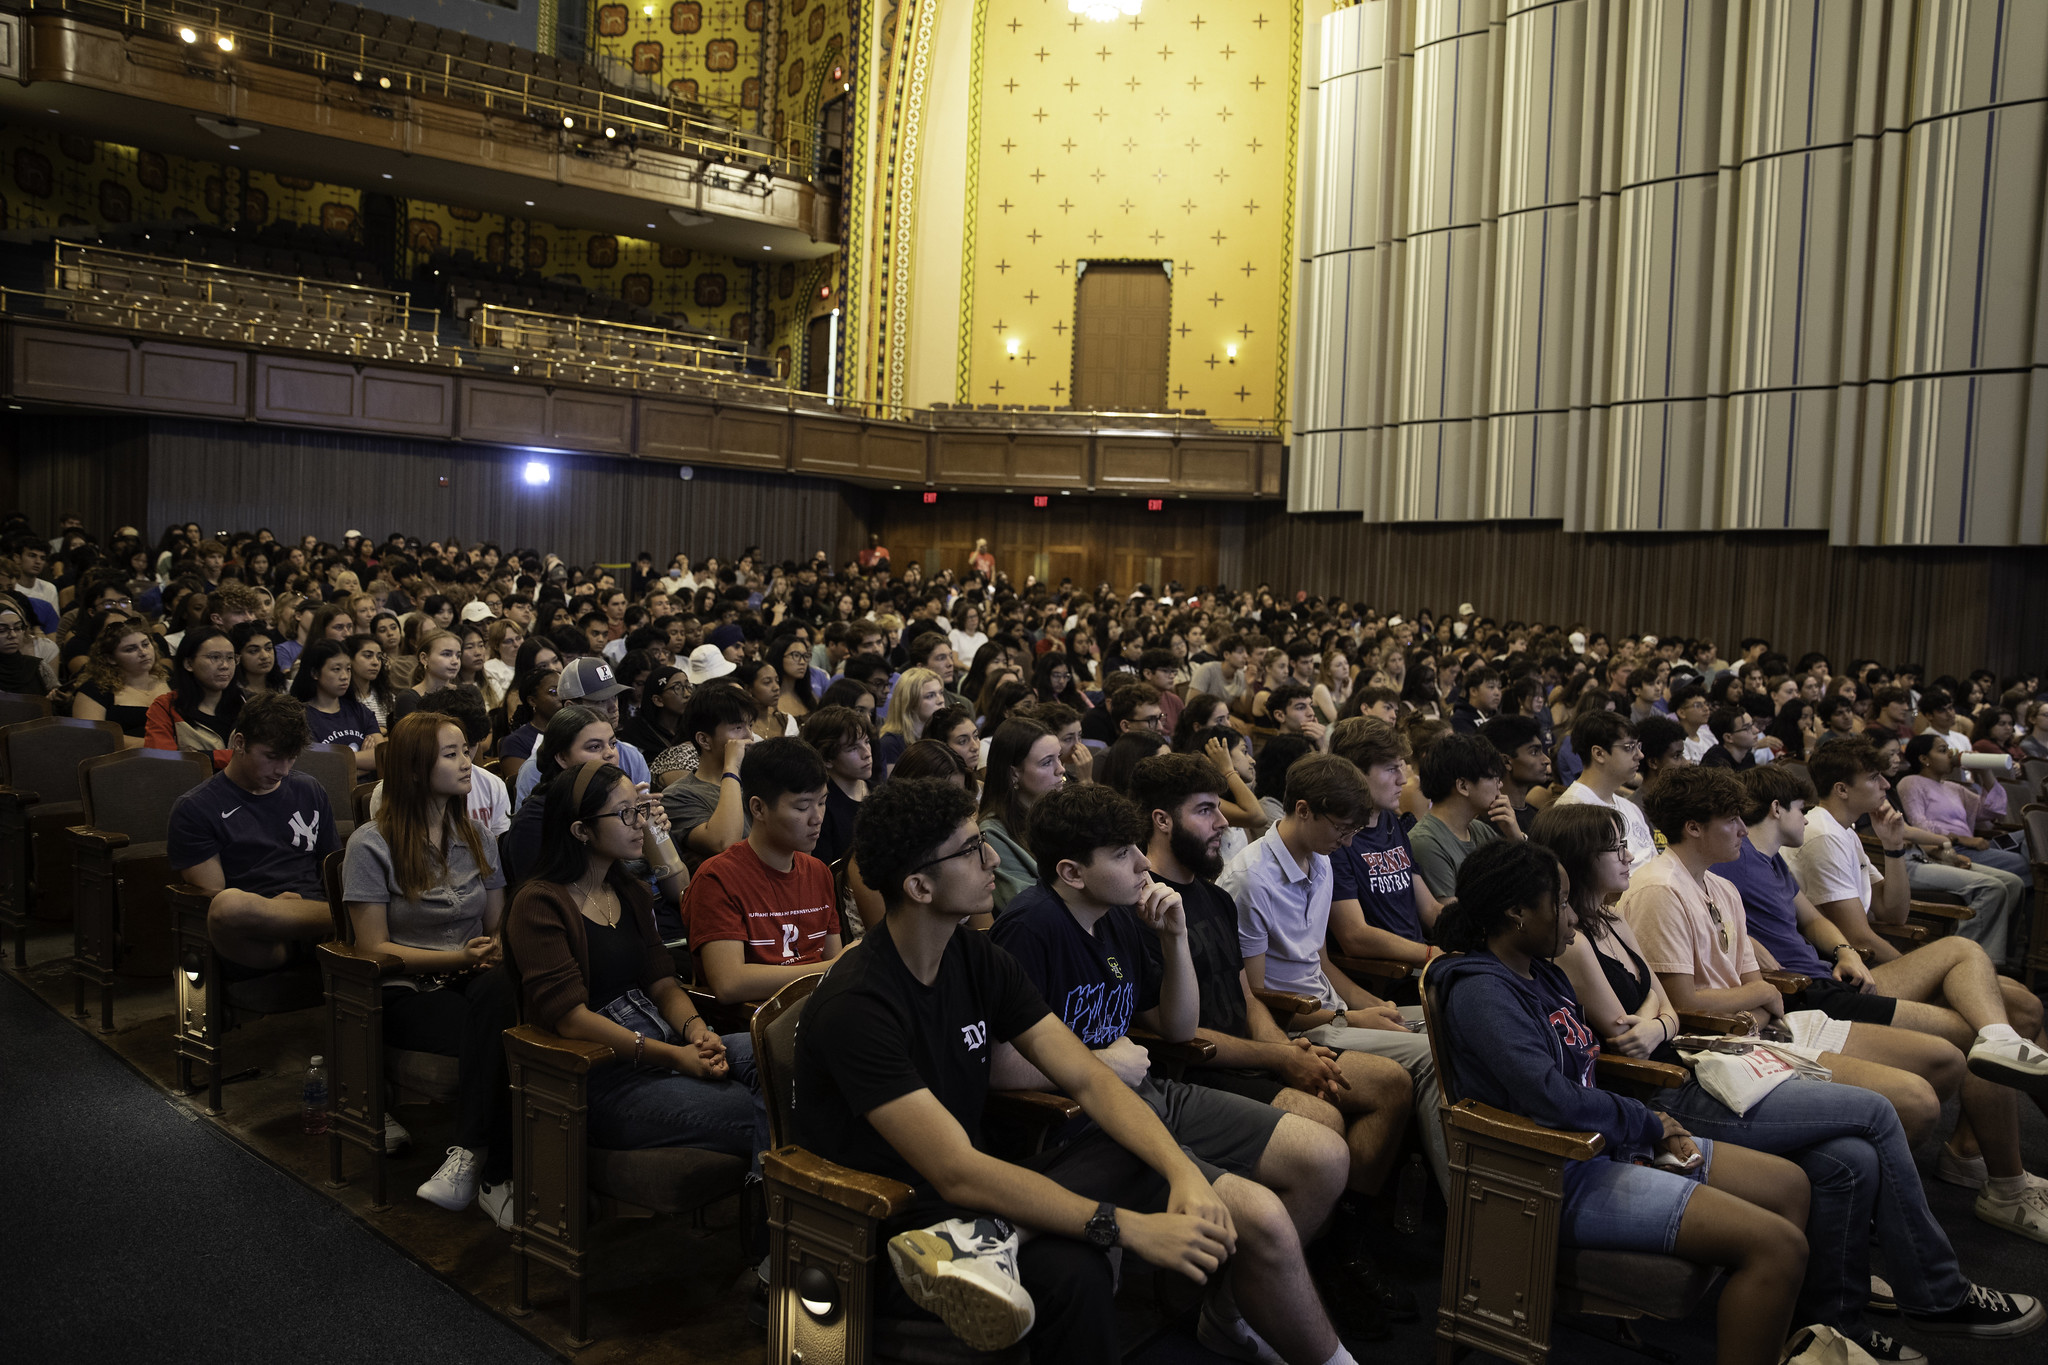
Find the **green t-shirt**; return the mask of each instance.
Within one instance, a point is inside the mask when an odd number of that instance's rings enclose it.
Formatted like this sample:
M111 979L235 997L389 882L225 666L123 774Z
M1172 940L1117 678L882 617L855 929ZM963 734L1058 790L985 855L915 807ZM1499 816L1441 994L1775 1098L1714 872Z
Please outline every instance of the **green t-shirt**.
M1468 829L1469 840L1461 840L1443 820L1431 812L1418 820L1409 836L1417 868L1433 896L1441 901L1454 897L1458 868L1476 848L1502 838L1499 831L1491 822L1482 818L1474 819Z

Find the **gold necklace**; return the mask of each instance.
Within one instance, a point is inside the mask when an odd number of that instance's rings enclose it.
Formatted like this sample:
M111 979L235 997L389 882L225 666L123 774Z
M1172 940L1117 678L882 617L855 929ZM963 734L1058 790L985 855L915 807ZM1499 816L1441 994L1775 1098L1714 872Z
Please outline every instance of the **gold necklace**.
M579 886L572 884L570 889L578 895L581 914L607 928L616 927L622 916L622 907L618 904L615 894L613 900L613 914L609 920L599 918L591 914L591 907L598 898L608 890L608 885L601 880L595 889L587 893L582 891Z

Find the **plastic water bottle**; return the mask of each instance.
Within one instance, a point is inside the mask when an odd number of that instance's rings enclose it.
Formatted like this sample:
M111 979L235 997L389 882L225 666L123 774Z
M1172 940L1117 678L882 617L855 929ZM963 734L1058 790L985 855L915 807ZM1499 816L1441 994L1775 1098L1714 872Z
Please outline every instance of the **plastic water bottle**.
M1392 1221L1394 1228L1402 1234L1413 1234L1419 1227L1427 1177L1420 1154L1414 1154L1400 1175Z
M328 1130L328 1082L323 1056L315 1055L310 1058L302 1089L302 1116L303 1132L308 1136L324 1136Z

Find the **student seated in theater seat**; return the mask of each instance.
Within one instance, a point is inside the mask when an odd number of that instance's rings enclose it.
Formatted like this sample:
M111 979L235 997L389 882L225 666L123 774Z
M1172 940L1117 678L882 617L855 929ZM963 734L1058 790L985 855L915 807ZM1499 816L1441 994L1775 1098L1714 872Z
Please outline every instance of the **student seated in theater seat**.
M425 696L456 684L463 667L463 644L459 636L447 630L427 629L412 656L417 664L412 685L398 691L391 719L395 721L414 711Z
M1227 824L1221 805L1226 786L1213 765L1190 754L1157 755L1138 763L1131 781L1132 797L1151 825L1145 852L1153 877L1182 897L1200 1005L1197 1037L1217 1048L1212 1064L1188 1067L1183 1078L1190 1084L1224 1090L1309 1119L1344 1137L1350 1156L1348 1191L1369 1196L1379 1193L1396 1157L1411 1112L1412 1086L1404 1070L1391 1060L1356 1051L1342 1053L1287 1035L1253 994L1244 976L1236 904L1214 881L1225 865L1220 851ZM1365 1249L1363 1222L1347 1200L1339 1204L1339 1227L1318 1244L1317 1266L1341 1325L1369 1338L1386 1332L1386 1319L1411 1320L1417 1311L1413 1295L1381 1278ZM1147 963L1156 971L1165 965L1154 942L1146 942Z
M1510 715L1499 718L1484 732L1485 737L1502 756L1505 770L1502 781L1503 795L1520 829L1526 834L1540 809L1547 807L1553 799L1549 786L1552 774L1552 765L1536 718L1525 715Z
M587 657L571 660L556 680L557 697L564 704L574 703L596 710L613 728L615 737L619 728L619 698L629 690L615 673L611 664L600 658ZM650 781L649 763L639 749L626 740L615 738L616 762L636 785L648 785ZM522 769L516 779L513 793L515 802L522 802L541 776Z
M250 699L242 708L230 739L231 755L224 770L179 798L169 821L167 854L170 866L196 887L212 893L208 925L214 948L228 962L231 975L247 976L309 961L312 947L333 932L321 874L322 859L340 846L325 788L318 780L293 770L294 761L310 739L302 703L286 694L268 694Z
M663 788L660 796L685 863L694 872L704 860L730 847L746 837L748 822L747 803L741 794L740 769L746 749L757 740L752 728L758 709L749 695L731 683L719 682L696 687L685 711L681 727L699 756L695 769Z
M821 969L839 955L843 938L830 867L812 855L824 820L829 781L824 760L800 739L780 738L758 742L747 750L740 769L740 793L748 808L747 836L699 864L681 906L690 944L705 982L722 1002L763 1000L792 980Z
M1062 1023L1140 1098L1189 1152L1278 1202L1281 1258L1292 1270L1300 1266L1300 1246L1321 1229L1348 1177L1349 1154L1342 1139L1325 1127L1249 1097L1150 1076L1148 1052L1128 1035L1136 1025L1174 1042L1192 1039L1199 1025L1200 998L1181 895L1151 877L1142 846L1150 842L1150 823L1129 800L1098 783L1066 786L1045 796L1033 810L1030 840L1042 880L1013 899L997 920L990 939L1016 959L1038 997L1051 1002ZM1230 1340L1254 1347L1256 1333L1330 1332L1321 1307L1305 1273L1282 1293L1256 1300L1240 1283L1233 1302L1212 1292L1204 1307L1210 1333L1227 1326ZM997 1087L1043 1089L1059 1085L1014 1045L996 1043L990 1080ZM1238 1308L1250 1309L1256 1324L1246 1327Z
M747 1033L720 1036L702 1019L677 980L674 963L654 922L652 891L627 865L653 859L666 821L659 804L611 763L585 762L562 771L543 790L542 842L534 875L518 889L506 918L506 956L520 983L527 1022L570 1039L605 1044L622 1062L591 1070L588 1091L590 1145L616 1150L690 1146L753 1159L767 1144L766 1120ZM681 868L657 868L667 882L683 875Z
M998 857L995 871L994 910L999 915L1014 897L1039 881L1040 870L1028 846L1031 813L1037 804L1067 781L1057 736L1035 720L1012 715L993 734L979 802L979 827Z
M1517 840L1525 837L1503 788L1505 764L1498 750L1480 733L1454 733L1436 740L1419 763L1421 792L1431 806L1408 833L1418 869L1432 896L1441 903L1452 896L1459 865L1477 848L1504 837Z
M1640 785L1640 769L1643 750L1634 725L1615 712L1595 710L1581 714L1573 722L1572 743L1585 765L1579 777L1558 799L1558 804L1587 803L1618 810L1623 817L1631 868L1639 868L1656 855L1657 847L1651 827L1639 807L1624 797L1624 791Z
M213 626L197 626L188 631L173 660L170 691L152 701L145 721L146 747L167 750L203 751L215 754L216 764L226 763L227 738L245 698L234 682L236 655L230 635Z
M1359 770L1372 808L1351 840L1329 853L1332 875L1329 945L1343 955L1401 962L1420 967L1438 953L1428 940L1442 906L1417 871L1414 849L1400 819L1399 802L1406 766L1407 743L1392 725L1367 717L1355 717L1339 722L1332 732L1332 752Z
M805 720L802 738L825 763L828 781L824 814L813 855L829 866L838 862L851 848L858 813L870 790L869 779L872 773L873 735L871 724L850 706L821 706Z
M148 710L157 698L169 692L169 663L160 656L155 640L140 619L122 616L109 619L93 640L84 673L72 700L72 716L77 719L109 721L121 728L127 748L145 745Z
M1328 738L1327 727L1315 716L1311 689L1298 683L1287 682L1271 690L1266 697L1267 709L1261 720L1284 734L1299 735L1319 751L1327 751Z
M303 653L291 687L291 694L303 703L312 743L333 745L354 751L356 771L361 775L376 771L375 749L383 740L383 731L369 707L354 697L354 664L344 643L323 638L313 641Z
M1761 755L1757 752L1761 732L1756 718L1743 709L1724 706L1710 710L1707 730L1715 742L1698 760L1700 766L1729 769L1739 774L1757 766L1760 757L1768 757L1768 749Z
M460 1118L447 1159L419 1189L419 1198L458 1212L475 1200L507 1230L512 1226L512 1135L502 1032L517 1023L516 986L501 964L505 877L490 832L468 814L475 769L461 725L451 717L422 711L397 722L387 746L380 802L373 817L352 833L344 856L343 893L359 952L394 955L404 963L402 975L385 983L382 1025L387 1046L459 1058Z
M494 842L510 829L515 806L505 782L482 765L490 734L490 721L480 695L472 688L449 688L426 698L414 714L442 715L462 730L471 765L467 813ZM380 808L383 786L381 780L373 790L367 807L373 818Z

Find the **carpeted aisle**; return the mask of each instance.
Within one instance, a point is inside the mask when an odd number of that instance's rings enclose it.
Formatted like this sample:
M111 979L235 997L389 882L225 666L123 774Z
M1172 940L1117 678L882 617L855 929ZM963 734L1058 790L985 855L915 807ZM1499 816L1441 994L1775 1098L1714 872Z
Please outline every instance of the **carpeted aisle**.
M6 1211L0 1245L0 1279L9 1304L0 1314L0 1359L28 1363L73 1360L176 1362L351 1362L410 1359L514 1365L555 1358L370 1233L335 1204L241 1149L208 1124L192 1117L9 977L0 986L0 1150L8 1155L0 1193Z

